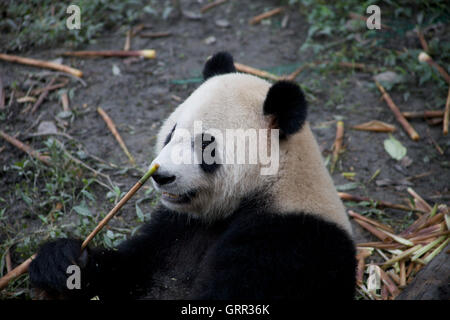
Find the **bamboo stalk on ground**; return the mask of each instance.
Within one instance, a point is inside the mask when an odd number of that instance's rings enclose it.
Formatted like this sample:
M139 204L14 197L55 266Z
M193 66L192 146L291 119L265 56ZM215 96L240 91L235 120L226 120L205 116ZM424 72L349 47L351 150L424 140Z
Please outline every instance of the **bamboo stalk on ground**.
M375 81L376 84L378 88L382 94L383 99L385 100L391 110L394 114L397 120L402 126L409 135L411 139L415 141L419 140L419 135L402 114L401 112L384 88L378 81Z
M63 54L64 56L87 57L130 57L134 56L147 58L152 59L156 57L156 51L151 49L146 50L128 51L113 50L95 51L82 51L64 52Z
M448 84L450 84L450 76L444 68L443 68L432 59L427 53L423 52L421 52L418 58L420 62L425 62L429 64L430 66L434 67L438 71Z
M330 168L330 172L333 173L341 151L343 142L344 130L344 122L340 120L338 120L336 126L336 135L332 157L331 165Z
M349 210L348 213L351 217L364 221L373 225L389 232L394 232L394 230L390 227L376 221L367 217L361 215L357 213L352 210Z
M404 246L398 243L394 243L376 242L367 242L365 243L359 243L356 245L360 248L369 248L388 249L398 249L403 247Z
M406 264L405 260L402 260L400 263L400 285L399 283L400 288L404 288L406 285Z
M380 268L379 267L381 279L384 284L387 288L391 295L395 298L400 292L400 291L393 281L391 279L388 274L387 274Z
M402 112L402 114L405 118L409 119L418 118L440 118L444 116L444 111L438 110L429 110L431 111L415 112Z
M280 13L284 10L284 7L280 7L276 8L261 14L256 16L252 18L249 22L252 25L254 25L260 22L264 19L268 18Z
M275 81L281 80L281 77L275 75L268 72L257 69L243 64L238 63L234 63L235 67L237 71L250 74Z
M226 2L228 0L217 0L215 1L210 3L202 7L200 10L201 13L204 13L213 8L222 4Z
M446 102L444 114L443 121L443 134L446 135L448 134L449 121L450 115L450 88L449 86L448 94Z
M50 158L41 154L22 142L0 130L0 137L1 137L16 147L24 152L28 153L29 155L46 164L46 165L50 165L50 161L49 163Z
M80 250L84 250L88 244L95 236L114 216L127 201L133 196L152 175L158 170L159 166L158 164L154 164L145 174L127 193L119 202L105 217L97 226L88 236L84 241ZM0 279L0 290L6 287L10 281L27 272L29 266L32 261L36 256L36 254L31 257L24 261L24 262L1 278Z
M411 188L407 188L407 192L412 196L413 196L416 204L416 207L418 207L426 212L430 212L432 211L432 207L419 195Z
M98 107L97 110L99 114L100 114L117 141L122 149L129 159L131 164L135 166L135 161L133 157L129 151L128 150L123 140L118 132L114 123L107 113L100 107Z
M60 97L62 106L64 111L70 111L70 107L68 106L70 105L69 98L67 92L63 92Z
M423 247L421 246L423 245L419 244L415 246L403 251L399 254L395 256L389 260L384 263L383 266L388 266L397 262L411 255L421 248Z
M364 221L357 219L353 220L358 223L358 224L383 242L389 239L389 236L383 232Z
M56 70L68 73L73 75L77 77L82 77L83 73L80 70L63 65L51 62L40 60L30 58L26 58L13 55L4 54L0 53L0 60L12 62L38 67Z

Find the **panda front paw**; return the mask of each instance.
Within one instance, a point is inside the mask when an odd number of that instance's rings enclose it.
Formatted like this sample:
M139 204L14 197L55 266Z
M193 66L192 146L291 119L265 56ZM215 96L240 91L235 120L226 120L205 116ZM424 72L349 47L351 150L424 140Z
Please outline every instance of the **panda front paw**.
M31 263L29 267L30 282L35 287L41 289L54 296L66 296L77 295L76 291L80 291L73 288L69 288L68 283L68 278L73 272L73 268L68 267L75 265L81 269L87 265L88 255L88 250L81 251L82 240L73 239L57 239L43 245L38 252L36 257Z

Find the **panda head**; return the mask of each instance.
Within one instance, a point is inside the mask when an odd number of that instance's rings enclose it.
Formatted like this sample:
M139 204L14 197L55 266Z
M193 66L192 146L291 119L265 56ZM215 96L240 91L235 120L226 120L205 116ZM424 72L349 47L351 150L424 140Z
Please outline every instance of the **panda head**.
M266 81L248 74L236 73L232 56L224 51L216 54L206 62L203 72L204 82L183 103L179 105L164 123L158 135L156 150L157 156L153 162L161 166L152 179L155 189L162 193L161 200L163 205L173 210L190 214L208 220L222 218L233 212L242 200L255 192L270 193L274 183L279 179L284 155L290 147L288 141L301 132L306 118L307 108L304 96L298 85L287 81L279 81L272 85ZM262 174L262 170L272 168L272 173ZM271 160L275 163L268 163L267 159Z

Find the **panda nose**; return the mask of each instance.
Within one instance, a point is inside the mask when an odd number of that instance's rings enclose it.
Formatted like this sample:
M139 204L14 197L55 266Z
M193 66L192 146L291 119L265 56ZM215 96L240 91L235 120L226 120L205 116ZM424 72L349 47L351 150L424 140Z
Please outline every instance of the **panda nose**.
M176 179L176 176L162 173L156 173L152 175L152 178L157 184L162 185L168 184L172 182Z

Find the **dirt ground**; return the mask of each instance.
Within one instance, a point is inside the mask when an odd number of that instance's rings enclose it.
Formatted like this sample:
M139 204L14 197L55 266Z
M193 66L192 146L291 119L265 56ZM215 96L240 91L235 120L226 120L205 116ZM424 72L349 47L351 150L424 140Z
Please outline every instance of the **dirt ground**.
M101 106L115 122L121 135L140 168L145 169L152 161L155 136L162 122L176 107L180 97L183 101L200 83L201 70L207 57L218 51L225 50L230 52L237 62L265 70L284 70L287 74L306 61L314 60L313 54L300 53L299 49L306 39L308 27L304 17L296 9L288 8L289 22L286 28L280 26L283 15L272 18L272 24L249 25L248 20L273 5L273 1L260 1L245 5L231 0L219 8L208 11L200 21L184 17L144 21L152 26L147 32L170 31L172 36L155 39L132 37L131 49L156 49L157 58L127 62L119 58L82 59L65 57L63 63L82 70L86 86L72 78L67 88L72 90L71 107L77 114L64 131L83 145L87 153L123 168L130 167L127 159L96 110ZM321 91L310 103L309 121L325 157L331 153L336 131L336 119L343 119L345 125L344 148L333 176L334 182L342 191L394 203L406 203L408 198L407 187L411 187L430 203L449 203L449 160L450 140L442 134L442 125L431 126L421 119L410 121L422 139L417 142L412 141L397 122L377 90L373 90L372 74L354 70L344 72L330 72L324 75L307 72L296 79L300 85L315 76ZM10 170L0 170L0 194L4 201L0 205L8 209L1 221L0 242L38 230L42 227L42 221L18 195L17 186L22 178ZM28 105L14 102L9 106L0 122L0 128L11 135L18 133L18 138L29 143L36 149L42 148L45 138L26 139L29 133L37 132L36 120L58 122L54 119L62 110L57 94L53 92L34 115L20 112ZM376 133L353 130L349 127L372 120L379 120L395 125L397 129L394 135L407 149L407 156L412 162L406 165L391 158L384 149L383 141L389 137L387 133ZM0 61L0 70L6 91L16 83L19 91L26 92L31 84L42 88L52 77L30 78L30 74L42 73L43 70ZM82 47L83 50L116 50L124 48L124 33L118 30L112 30L98 37L97 43ZM433 88L429 86L413 92L406 103L398 103L403 111L422 111L428 106L429 96L434 94ZM137 226L135 202L144 197L142 192L126 205L111 225L117 228L133 228ZM387 209L374 215L399 230L416 218L414 213ZM127 191L141 174L136 168L125 171L103 169L123 191ZM107 189L92 183L90 190L97 200L87 204L94 214L108 212L112 204L106 197ZM0 141L0 165L5 166L27 158L23 153L9 144ZM21 52L21 56L50 60L58 58L60 52L68 50L62 46ZM373 237L352 221L356 242L374 241ZM150 212L157 195L151 193L139 207L146 213ZM13 251L20 237L11 246L13 264L21 262L27 253ZM198 1L185 1L182 9L194 11L199 9ZM61 222L75 221L77 214L69 210L74 217L65 217ZM355 172L353 180L343 177L342 172ZM216 25L219 19L227 19L227 28ZM401 95L394 92L391 97L396 101L403 101ZM217 40L210 45L204 41L212 35ZM445 153L440 154L431 140L438 144ZM120 68L120 75L113 74L113 66ZM46 238L45 234L36 234L38 241ZM97 162L91 159L89 163L98 170ZM368 182L379 168L379 175ZM430 109L444 109L440 104ZM340 96L337 103L333 103L336 95Z

